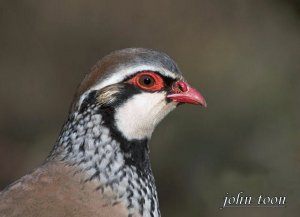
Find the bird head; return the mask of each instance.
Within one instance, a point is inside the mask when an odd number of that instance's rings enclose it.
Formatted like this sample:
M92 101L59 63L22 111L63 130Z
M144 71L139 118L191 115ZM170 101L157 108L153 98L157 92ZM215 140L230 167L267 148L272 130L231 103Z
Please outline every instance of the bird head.
M78 113L88 108L86 104L92 101L96 103L97 107L104 118L107 125L120 133L127 141L134 140L149 139L156 125L171 111L178 105L183 103L206 106L206 102L203 96L195 89L189 85L183 77L176 63L170 57L163 53L149 49L139 48L130 48L113 52L100 60L82 82L75 96L74 104L72 106L72 113Z

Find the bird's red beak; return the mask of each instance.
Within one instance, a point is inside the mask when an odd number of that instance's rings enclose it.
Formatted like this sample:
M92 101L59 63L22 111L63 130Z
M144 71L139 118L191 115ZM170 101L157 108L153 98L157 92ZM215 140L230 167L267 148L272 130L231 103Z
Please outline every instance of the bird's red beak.
M207 104L204 98L200 93L200 92L195 89L185 82L180 80L180 81L175 82L172 87L172 93L166 96L168 98L176 102L187 103L189 104L200 105L204 107L207 107Z

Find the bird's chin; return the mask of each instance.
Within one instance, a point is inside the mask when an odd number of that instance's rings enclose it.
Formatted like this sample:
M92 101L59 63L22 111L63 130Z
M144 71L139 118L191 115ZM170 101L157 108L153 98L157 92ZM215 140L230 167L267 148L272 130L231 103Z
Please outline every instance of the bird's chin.
M186 104L182 102L177 102L176 105L176 107Z
M175 109L178 103L172 102L167 103L165 94L160 92L155 93L141 93L136 95L128 100L116 109L115 115L116 125L119 131L129 140L140 140L145 138L149 139L158 123L169 113L174 109Z

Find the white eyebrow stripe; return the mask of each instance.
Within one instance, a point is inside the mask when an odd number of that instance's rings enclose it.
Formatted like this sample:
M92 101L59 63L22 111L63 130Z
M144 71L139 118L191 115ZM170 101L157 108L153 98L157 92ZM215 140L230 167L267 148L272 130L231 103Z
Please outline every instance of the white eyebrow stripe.
M140 71L155 71L160 73L164 76L170 77L174 79L178 79L178 76L177 76L173 73L165 69L160 67L156 67L149 65L138 65L140 66L130 67L130 66L117 72L113 73L113 75L107 78L106 78L99 83L92 87L91 89L96 90L102 89L104 87L113 84L118 83L124 80L125 78L130 76Z
M80 97L78 105L80 106L83 100L90 92L95 90L99 90L107 86L118 83L122 81L127 77L129 77L134 74L140 71L151 71L158 72L164 76L173 78L174 79L183 79L182 75L178 74L177 76L175 73L169 71L164 68L151 65L140 65L133 67L129 66L124 69L118 70L118 72L113 72L112 71L113 75L103 79L103 80L98 83L90 88L85 92Z

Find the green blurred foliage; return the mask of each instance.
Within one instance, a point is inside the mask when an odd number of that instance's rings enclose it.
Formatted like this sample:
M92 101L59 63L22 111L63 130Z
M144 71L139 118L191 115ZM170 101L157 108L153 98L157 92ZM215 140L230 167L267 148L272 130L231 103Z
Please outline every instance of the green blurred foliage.
M67 111L78 83L98 59L111 51L127 47L147 47L164 51L176 60L187 79L203 93L208 103L208 109L182 105L162 122L154 134L151 143L151 158L159 193L162 216L184 217L215 216L296 216L300 211L300 168L300 126L299 122L300 92L300 4L297 0L281 1L241 0L141 1L67 1L1 0L0 5L0 165L0 187L4 186L41 164L50 150L67 115ZM287 195L287 207L279 209L219 209L226 193L235 194L240 191L253 196L264 194L272 196Z

